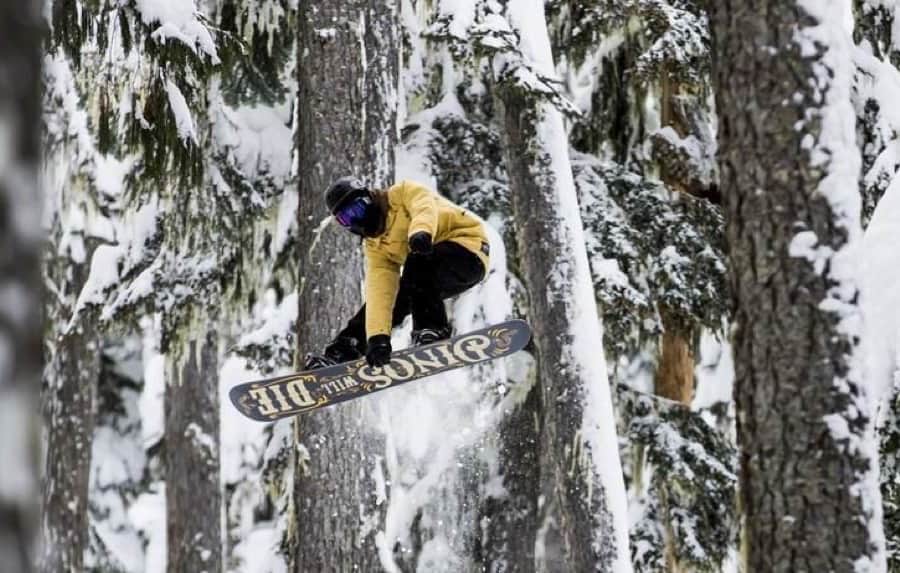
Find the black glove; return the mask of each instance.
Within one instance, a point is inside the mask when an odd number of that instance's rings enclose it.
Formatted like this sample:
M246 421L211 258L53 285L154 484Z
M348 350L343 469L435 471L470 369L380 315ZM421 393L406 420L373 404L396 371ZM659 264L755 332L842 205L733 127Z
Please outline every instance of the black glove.
M381 367L389 363L392 350L390 336L385 334L379 334L369 338L366 355L366 360L369 366L374 367Z
M408 240L410 251L415 254L426 255L430 254L432 251L432 235L424 231L419 231L410 236Z

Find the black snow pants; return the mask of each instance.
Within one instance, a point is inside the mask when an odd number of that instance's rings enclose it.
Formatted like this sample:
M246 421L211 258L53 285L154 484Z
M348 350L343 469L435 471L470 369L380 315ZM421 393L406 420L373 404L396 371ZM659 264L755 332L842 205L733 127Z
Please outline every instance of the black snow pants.
M484 278L486 271L480 258L466 248L451 240L433 244L433 252L428 255L409 254L403 267L393 310L392 327L400 325L408 314L412 314L413 330L428 328L438 330L448 328L449 323L443 301L460 294L477 284ZM366 346L365 303L338 336L350 337Z

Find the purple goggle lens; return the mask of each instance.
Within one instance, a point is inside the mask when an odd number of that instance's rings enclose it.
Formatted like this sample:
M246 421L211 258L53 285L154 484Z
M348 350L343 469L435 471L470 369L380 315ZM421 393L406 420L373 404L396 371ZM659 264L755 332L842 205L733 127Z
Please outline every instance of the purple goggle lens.
M340 225L348 227L361 224L364 220L369 201L367 197L360 197L350 202L345 206L339 209L334 215Z

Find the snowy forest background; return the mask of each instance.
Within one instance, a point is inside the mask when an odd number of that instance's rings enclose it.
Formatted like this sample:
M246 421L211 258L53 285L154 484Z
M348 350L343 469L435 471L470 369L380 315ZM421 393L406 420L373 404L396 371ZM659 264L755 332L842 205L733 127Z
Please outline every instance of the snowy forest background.
M430 571L900 571L900 340L900 113L900 4L894 0L769 1L631 0L49 0L41 7L33 0L0 4L0 457L0 559L4 570L135 572ZM226 400L235 383L298 369L299 357L322 346L361 301L362 262L357 244L328 221L321 196L329 180L353 172L377 188L407 177L427 184L488 222L493 263L485 283L451 303L457 332L521 316L535 328L534 344L512 358L454 372L292 420L265 425L243 418ZM408 325L394 334L395 349L408 343Z

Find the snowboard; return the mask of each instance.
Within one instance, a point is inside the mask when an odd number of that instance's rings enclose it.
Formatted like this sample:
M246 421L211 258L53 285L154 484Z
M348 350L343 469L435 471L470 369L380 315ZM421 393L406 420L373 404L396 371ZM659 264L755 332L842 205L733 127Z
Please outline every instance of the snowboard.
M393 352L389 364L381 368L370 368L363 358L314 370L305 371L290 375L239 384L231 389L229 394L232 402L245 416L260 421L272 421L319 409L451 370L507 356L524 348L531 338L531 330L523 320L512 320L427 345L412 347Z

